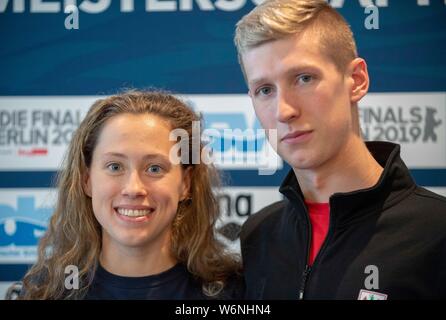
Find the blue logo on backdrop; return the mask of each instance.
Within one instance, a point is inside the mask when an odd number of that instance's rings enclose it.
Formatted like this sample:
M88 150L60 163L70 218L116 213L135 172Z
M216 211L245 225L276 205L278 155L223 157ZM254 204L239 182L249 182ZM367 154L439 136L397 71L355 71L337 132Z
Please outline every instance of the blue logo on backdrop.
M266 137L258 120L256 119L252 127L248 126L247 120L244 113L206 113L204 116L206 128L211 128L219 132L219 136L210 135L211 140L210 147L216 152L227 152L229 149L234 148L236 152L240 152L244 153L262 151L265 146Z
M264 130L257 119L253 117L252 122L246 114L242 112L207 112L202 114L205 122L205 128L202 134L202 138L208 142L208 146L212 151L212 159L219 169L257 169L261 175L273 175L277 170L282 168L283 163L276 153L270 145L267 139L267 133L274 140L276 136L274 132Z
M19 196L17 199L17 209L5 204L0 204L0 260L13 258L18 259L34 258L36 251L36 246L40 238L44 233L46 229L46 219L52 214L53 208L36 208L34 196Z

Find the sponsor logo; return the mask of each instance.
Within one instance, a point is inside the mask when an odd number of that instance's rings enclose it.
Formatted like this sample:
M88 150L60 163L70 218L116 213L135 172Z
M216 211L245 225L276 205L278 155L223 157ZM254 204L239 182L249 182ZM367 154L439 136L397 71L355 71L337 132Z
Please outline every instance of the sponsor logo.
M216 226L217 234L220 240L227 245L230 250L234 252L240 252L239 239L241 228L246 219L250 216L266 206L282 199L277 187L252 187L246 188L232 187L230 188L224 188L218 198L219 206L221 213L221 217Z
M361 289L358 298L358 300L387 300L387 297L389 297L385 294L367 290Z
M283 167L283 162L268 141L266 137L266 132L262 128L254 113L249 97L242 95L215 95L211 96L201 95L187 97L189 105L202 114L205 126L204 139L208 141L208 145L212 150L213 158L217 167L223 169L257 169L264 170L259 174L268 174L268 171L274 172Z
M0 101L0 170L28 169L35 170L55 170L60 166L63 155L71 139L72 135L85 115L94 98L69 98L51 97L47 98L37 97L2 97Z
M359 111L363 138L370 141L377 140L394 142L401 145L402 157L410 168L435 168L446 166L446 115L446 95L435 93L410 93L406 94L368 94L360 104Z
M0 262L13 262L17 263L28 262L34 262L36 258L37 246L38 242L46 230L48 220L53 211L52 205L47 205L44 203L48 197L48 193L43 191L27 192L19 192L3 191L0 195ZM15 199L15 203L10 202Z

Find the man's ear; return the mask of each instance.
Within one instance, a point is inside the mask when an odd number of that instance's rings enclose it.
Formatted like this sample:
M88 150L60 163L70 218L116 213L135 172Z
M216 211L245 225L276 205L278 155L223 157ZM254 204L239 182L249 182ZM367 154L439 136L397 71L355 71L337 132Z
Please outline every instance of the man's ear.
M190 198L191 196L191 184L192 172L192 168L193 167L189 166L183 171L183 180L182 191L180 201L182 201Z
M84 193L89 197L91 198L92 196L91 180L90 177L89 169L87 169L83 175L83 181L82 181Z
M356 103L364 97L368 91L369 87L369 77L367 69L367 65L364 59L360 58L355 58L350 64L348 68L349 75L352 81L352 85L350 94L350 98L352 103Z

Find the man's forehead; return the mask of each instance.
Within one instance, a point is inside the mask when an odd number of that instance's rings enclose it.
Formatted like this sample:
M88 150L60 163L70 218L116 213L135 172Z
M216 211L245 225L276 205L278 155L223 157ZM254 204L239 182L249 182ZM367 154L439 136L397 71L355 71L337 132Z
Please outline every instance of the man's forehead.
M247 80L249 85L254 84L258 82L262 82L268 73L270 75L275 72L284 73L282 72L296 71L307 68L317 68L320 63L324 60L328 60L327 56L322 54L318 43L305 45L304 42L300 43L296 38L287 37L287 38L280 39L267 42L246 51L241 57Z
M273 39L266 40L259 43L253 46L247 47L242 54L242 56L248 53L257 49L267 49L270 47L275 47L291 49L305 49L309 50L314 51L320 50L321 44L322 34L317 30L313 30L313 28L308 28L293 34L286 35Z

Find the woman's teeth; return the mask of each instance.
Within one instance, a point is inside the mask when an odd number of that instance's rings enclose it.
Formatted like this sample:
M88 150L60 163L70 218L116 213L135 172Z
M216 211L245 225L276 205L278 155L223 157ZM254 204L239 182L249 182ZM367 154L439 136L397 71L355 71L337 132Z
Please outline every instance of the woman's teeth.
M144 210L140 210L128 209L119 208L118 207L117 212L121 215L132 217L138 217L147 215L151 213L153 211L148 209Z

